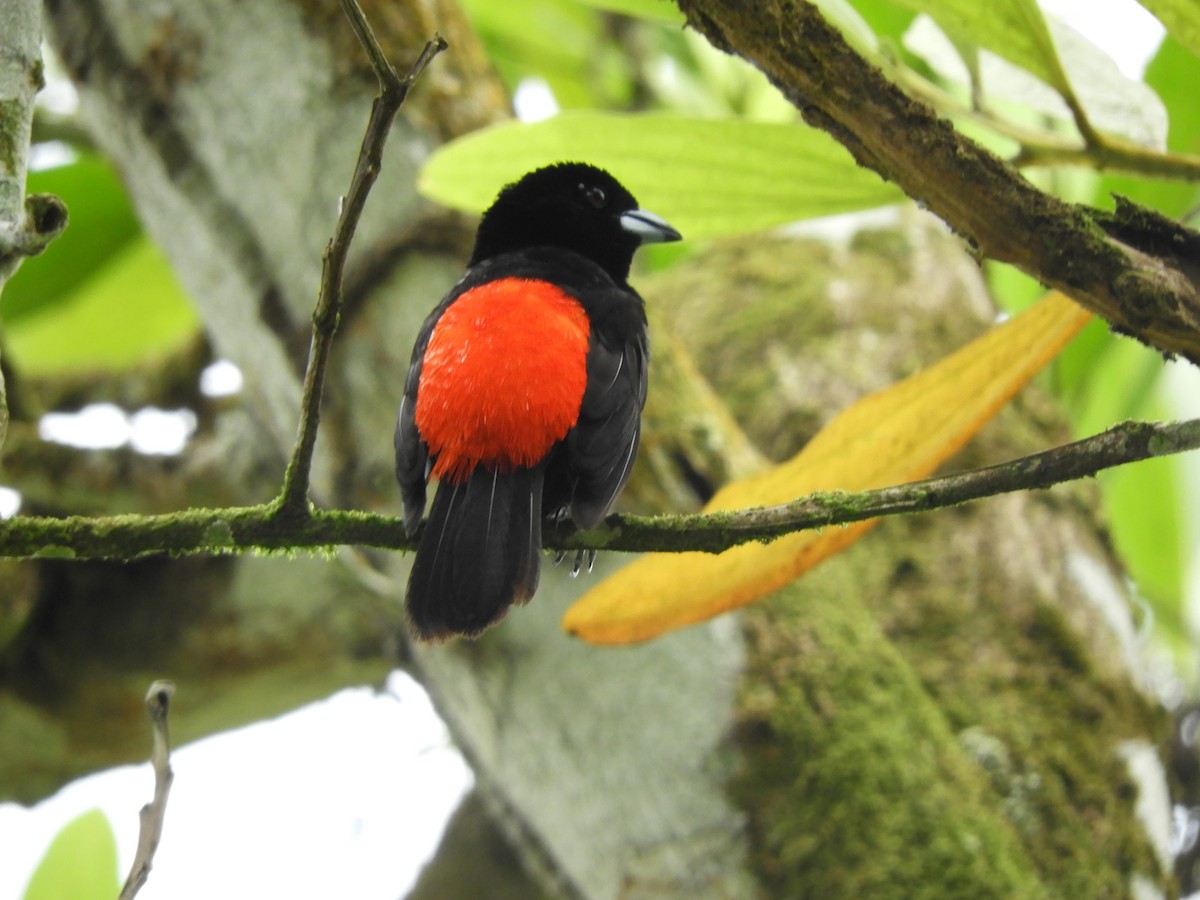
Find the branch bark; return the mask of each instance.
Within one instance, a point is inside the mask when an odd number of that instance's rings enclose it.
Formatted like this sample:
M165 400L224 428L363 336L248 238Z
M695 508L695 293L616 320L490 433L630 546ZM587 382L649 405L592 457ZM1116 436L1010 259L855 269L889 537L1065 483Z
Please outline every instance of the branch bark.
M35 95L44 84L40 51L41 34L41 4L35 0L17 0L0 10L0 289L24 256L38 252L46 244L36 218L28 215L25 204L25 181Z
M153 727L153 746L151 761L155 779L153 800L143 806L139 814L139 838L134 861L118 900L133 900L148 879L154 857L161 839L167 803L174 776L170 763L170 742L168 724L169 707L174 691L173 683L166 680L158 680L151 684L146 696L146 707Z
M1164 352L1200 362L1200 233L1141 207L1121 203L1113 214L1068 204L1038 190L1009 165L958 132L928 106L913 99L852 48L811 2L783 0L748 5L733 0L678 0L689 24L720 49L744 58L764 72L811 124L830 132L863 165L898 185L911 197L941 217L981 255L1010 264L1069 296L1109 321L1114 328Z
M316 444L322 394L331 346L343 303L342 286L347 255L368 197L382 167L383 151L393 123L411 88L431 61L448 46L440 35L428 41L405 77L401 78L384 54L355 0L343 0L342 6L372 64L379 81L380 94L374 101L348 194L344 199L335 232L324 252L321 282L313 318L313 332L302 392L298 435L286 473L279 504L296 516L308 514L308 494L312 457Z
M23 259L41 252L67 225L67 213L62 203L49 195L25 197L26 174L35 96L44 84L40 49L42 33L40 0L15 0L0 7L0 293ZM4 443L7 430L8 416L4 377L0 370L0 449Z
M854 493L841 492L819 493L782 505L722 513L658 516L611 515L601 527L585 533L547 534L546 549L676 552L699 551L718 553L744 542L769 540L791 533L876 518L944 508L1005 493L1045 488L1086 477L1122 464L1200 448L1200 420L1171 423L1125 422L1095 436L1000 464L898 486ZM277 502L257 506L191 510L155 516L71 517L18 517L0 522L0 557L19 558L132 559L149 554L214 554L269 550L324 550L335 545L355 545L395 550L414 549L417 538L407 537L401 518L352 510L317 510L303 517Z

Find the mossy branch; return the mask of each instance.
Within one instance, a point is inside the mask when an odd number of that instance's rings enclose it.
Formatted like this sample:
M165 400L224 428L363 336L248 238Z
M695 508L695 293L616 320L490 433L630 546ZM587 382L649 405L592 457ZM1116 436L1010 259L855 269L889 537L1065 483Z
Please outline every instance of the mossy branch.
M1115 328L1165 352L1200 363L1200 280L1194 260L1200 257L1200 233L1146 210L1128 211L1121 223L1089 207L1069 204L1037 189L1010 165L959 132L928 105L913 98L853 48L810 1L778 0L749 4L731 0L677 0L689 23L716 47L742 57L763 71L813 126L823 128L844 145L859 163L900 186L908 195L942 218L983 256L1013 265L1107 319Z
M1092 437L1001 464L903 485L855 493L825 491L779 506L706 514L645 517L613 514L601 527L582 534L547 534L547 549L601 549L621 551L717 552L754 540L767 541L789 533L893 515L938 509L1005 493L1042 488L1088 476L1122 464L1200 448L1200 419L1174 423L1126 422ZM72 517L68 518L18 517L0 522L0 557L54 557L125 560L152 554L178 555L253 552L325 551L339 545L360 545L392 550L414 549L417 540L406 536L401 518L348 510L297 511L277 501L267 505L218 509L196 509L158 516Z
M308 486L326 364L340 309L342 273L354 231L379 167L387 132L414 81L446 43L439 37L429 42L405 79L388 64L354 0L340 0L379 77L380 86L339 223L325 253L297 441L280 496L267 505L213 509L192 509L166 515L56 518L20 516L0 522L0 558L58 557L127 560L143 556L325 550L343 544L396 550L414 548L399 518L349 510L315 510L308 501ZM602 527L583 534L551 533L545 544L550 549L606 549L624 551L721 551L750 540L769 540L791 532L944 507L1006 492L1047 487L1129 462L1200 448L1200 420L1174 424L1126 423L1094 437L997 466L911 484L852 494L841 492L816 494L781 506L711 514L655 517L611 516ZM1185 290L1187 279L1162 259L1173 252L1183 258L1200 244L1200 236L1180 234L1180 225L1126 203L1110 216L1068 207L1034 189L998 160L956 135L925 107L910 100L842 43L842 56L828 61L823 86L847 99L850 88L836 80L846 74L878 79L891 93L884 101L898 105L890 112L932 125L934 156L963 152L952 182L979 177L985 199L998 193L1018 207L1010 215L1035 215L1020 204L1032 202L1049 229L1033 258L1081 273L1079 280L1100 278L1090 266L1098 253L1107 254L1112 291L1161 301L1165 284ZM882 143L882 149L861 139L849 126L860 123L858 109L842 124L831 111L798 101L808 116L832 130L865 162L886 175L922 146L919 141L886 145L877 130L868 136ZM976 186L957 185L958 194L933 191L929 205L970 236L975 236L990 255L1030 243L1025 233L996 234L965 212L980 207ZM795 5L797 19L821 25L816 56L842 40L807 3ZM781 54L765 64L780 64L785 76L796 67L794 35L772 32ZM1159 336L1163 322L1152 309L1143 309L1140 336ZM738 37L761 49L767 44L754 17ZM720 10L723 0L683 3L693 17L701 6ZM1089 236L1084 245L1070 239L1076 228ZM714 22L699 18L700 26L722 33ZM1200 330L1193 328L1190 334L1200 352ZM1066 236L1062 251L1055 250L1055 236ZM912 184L896 178L913 196ZM885 128L887 135L906 130Z

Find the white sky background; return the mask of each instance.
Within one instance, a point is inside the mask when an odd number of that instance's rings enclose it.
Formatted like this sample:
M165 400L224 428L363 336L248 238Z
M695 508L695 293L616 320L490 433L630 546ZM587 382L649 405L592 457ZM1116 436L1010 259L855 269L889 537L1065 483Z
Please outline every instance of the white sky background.
M422 689L404 673L394 673L384 694L365 688L350 689L280 718L207 738L178 750L171 756L174 776L162 838L152 872L138 900L180 900L261 898L395 900L409 891L422 865L435 850L445 823L473 779ZM101 807L116 832L122 881L136 851L139 808L153 795L153 776L148 764L118 768L76 781L31 810L9 803L0 806L0 898L19 898L40 857L62 825L89 808ZM147 754L152 740L146 719Z
M1162 28L1154 17L1134 0L1039 0L1039 5L1048 13L1065 22L1112 56L1127 77L1140 78L1146 63L1153 54L1161 40Z
M172 759L175 776L162 842L150 878L139 897L146 900L274 897L367 900L402 897L437 844L444 823L470 785L472 777L418 685L397 672L383 694L363 688L346 691L278 719L219 735L176 750ZM30 810L13 804L0 805L0 900L16 900L55 833L69 820L93 806L103 809L117 833L121 879L129 867L136 844L139 807L153 794L149 765L120 768L79 780ZM1162 29L1134 0L1043 0L1042 5L1112 54L1126 74L1136 78L1156 46Z

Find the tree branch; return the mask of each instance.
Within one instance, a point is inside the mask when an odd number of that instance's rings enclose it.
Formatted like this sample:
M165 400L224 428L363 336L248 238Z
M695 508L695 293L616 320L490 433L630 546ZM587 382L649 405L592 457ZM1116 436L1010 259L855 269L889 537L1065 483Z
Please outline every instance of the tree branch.
M1200 182L1200 155L1154 150L1115 136L1093 131L1091 141L1014 121L979 103L968 103L912 70L884 59L881 63L886 74L912 96L948 113L970 119L1018 143L1020 147L1010 162L1018 168L1067 165L1104 171L1121 172L1138 176Z
M166 680L159 680L152 683L146 696L146 706L153 725L153 747L151 760L155 778L154 796L151 802L143 806L139 814L140 824L138 845L130 872L117 900L133 900L148 878L155 853L161 839L168 796L174 776L170 764L170 744L168 726L169 705L174 693L174 684Z
M56 198L45 195L25 197L26 175L35 96L44 84L40 48L42 36L40 0L12 0L0 6L0 294L25 257L39 254L67 225L66 207ZM0 448L4 442L8 421L4 378L0 372Z
M0 8L0 289L24 256L32 255L44 248L49 238L43 236L45 224L56 224L36 209L27 209L25 201L26 172L33 116L34 98L44 83L40 52L41 34L41 4L35 0L17 0Z
M1118 331L1132 335L1164 352L1200 361L1200 233L1140 208L1112 217L1082 206L1068 204L1036 189L1008 164L958 132L924 103L914 100L852 48L811 2L778 0L750 5L732 0L678 0L688 22L718 48L743 57L763 71L814 126L827 130L849 150L858 162L897 184L910 196L941 217L985 257L1009 263L1105 317Z
M789 533L892 515L933 510L1014 491L1046 488L1124 464L1200 448L1200 420L1171 423L1126 422L1097 435L1002 464L902 485L855 493L821 492L778 506L704 514L644 517L613 514L599 528L579 534L547 533L545 548L567 550L584 549L641 552L718 552L754 540L770 540ZM415 549L416 539L407 537L400 518L349 510L316 510L304 518L278 517L276 504L249 507L193 510L158 516L73 517L69 518L21 517L0 521L0 557L19 558L131 559L152 554L176 555L305 550L325 552L338 545L356 545L395 550Z
M1076 166L1104 171L1122 172L1143 177L1200 181L1200 156L1152 150L1112 136L1101 134L1094 143L1086 144L1064 140L1056 140L1049 136L1039 140L1023 142L1020 150L1013 160L1014 165L1025 167L1058 166Z
M890 516L935 510L1006 493L1047 488L1127 463L1200 448L1200 419L1173 423L1126 422L1091 437L1004 463L901 485L859 492L818 492L787 504L729 512L667 517L610 517L603 528L613 540L592 540L593 531L574 544L564 540L563 546L585 546L597 549L651 549L657 551L699 551L718 552L752 540L767 541L790 533Z
M349 191L343 201L338 223L323 255L323 269L316 307L313 314L313 332L304 380L297 440L285 476L281 494L277 501L278 514L291 517L304 516L309 513L308 494L311 465L318 430L321 399L328 359L342 304L342 285L346 258L369 193L381 170L383 149L395 118L413 85L427 66L448 44L439 34L427 43L405 77L401 78L386 58L356 0L341 0L341 5L366 52L379 81L380 91L373 104Z

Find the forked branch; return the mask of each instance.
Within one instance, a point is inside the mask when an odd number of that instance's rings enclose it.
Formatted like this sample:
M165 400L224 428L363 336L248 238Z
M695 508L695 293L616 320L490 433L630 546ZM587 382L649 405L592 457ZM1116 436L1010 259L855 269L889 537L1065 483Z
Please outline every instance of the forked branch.
M438 54L447 48L447 42L438 34L431 39L403 79L387 60L356 0L341 0L342 7L368 55L379 82L380 93L374 100L348 193L343 199L339 220L323 255L323 269L313 320L313 332L304 380L297 440L284 479L282 491L276 502L279 515L290 518L306 516L309 512L308 495L312 461L318 431L321 401L329 354L342 306L345 261L368 196L381 170L383 150L395 118L417 79Z

